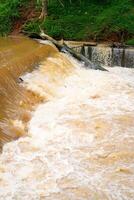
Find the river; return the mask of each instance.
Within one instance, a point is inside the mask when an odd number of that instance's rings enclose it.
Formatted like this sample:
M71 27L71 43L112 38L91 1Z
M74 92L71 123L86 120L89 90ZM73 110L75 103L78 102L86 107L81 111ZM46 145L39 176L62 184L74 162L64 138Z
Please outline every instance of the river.
M1 145L4 144L0 158L0 200L88 200L134 200L134 97L134 69L130 68L115 67L107 68L109 72L87 69L71 57L59 52L53 47L47 44L43 45L29 39L21 37L17 38L0 39L0 57L2 58L0 62L0 123L1 133L0 135Z

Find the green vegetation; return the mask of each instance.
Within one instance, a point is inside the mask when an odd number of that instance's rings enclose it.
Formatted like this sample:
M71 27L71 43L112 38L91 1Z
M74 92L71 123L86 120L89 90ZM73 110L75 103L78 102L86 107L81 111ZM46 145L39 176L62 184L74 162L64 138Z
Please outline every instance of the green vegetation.
M12 25L14 21L14 20L18 19L20 15L19 10L19 8L25 5L28 1L29 0L0 0L0 35L5 35L9 33L12 29Z
M120 41L125 41L130 40L127 42L133 44L129 41L133 41L134 29L134 0L71 0L73 1L65 0L49 0L48 7L48 17L44 20L39 20L39 16L28 20L23 27L26 33L38 33L40 30L39 26L46 31L45 32L58 39L65 38L63 39L78 40L104 40L106 39ZM20 17L19 8L22 6L28 7L29 1L27 0L5 0L1 0L0 5L0 33L2 34L9 33L12 28L13 21ZM36 10L40 12L41 10L41 0L36 1Z
M134 47L134 39L128 39L130 40L126 41L126 44L129 45L133 45Z

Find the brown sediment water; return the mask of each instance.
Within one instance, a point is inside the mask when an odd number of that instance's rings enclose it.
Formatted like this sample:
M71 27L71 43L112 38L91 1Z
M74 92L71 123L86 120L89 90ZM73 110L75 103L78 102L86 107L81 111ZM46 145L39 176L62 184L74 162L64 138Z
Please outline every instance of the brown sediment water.
M29 118L29 110L31 109L31 105L38 102L36 95L35 95L29 91L25 90L19 83L20 83L22 79L18 79L25 73L29 71L29 72L39 65L39 63L43 60L48 56L50 56L57 51L49 45L42 45L28 38L20 36L15 37L10 37L0 38L0 147L6 142L14 138L16 138L23 134L25 130L19 130L19 122L15 127L14 120L19 120L24 117L23 121L27 121Z
M8 101L3 99L1 109L6 110L6 114L2 111L4 119L11 119L4 121L4 125L2 130L8 130L7 135L15 135L24 136L16 140L5 144L0 159L0 199L39 200L130 200L134 199L134 132L134 69L130 69L118 67L112 68L108 68L109 72L91 70L83 68L81 64L69 56L58 52L50 45L46 45L42 48L51 53L46 53L38 68L28 72L29 66L25 70L18 73L17 78L20 76L24 82L18 83L14 77L13 82L10 87L10 79L4 79L3 85L4 91L9 91ZM3 96L8 93L3 92ZM19 111L21 106L21 112ZM33 41L28 42L33 43Z

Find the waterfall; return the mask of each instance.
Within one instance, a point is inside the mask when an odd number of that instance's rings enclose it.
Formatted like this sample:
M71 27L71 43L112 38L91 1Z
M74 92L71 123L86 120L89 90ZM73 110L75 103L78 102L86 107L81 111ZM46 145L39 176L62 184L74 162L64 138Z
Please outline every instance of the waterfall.
M112 56L112 51L110 47L104 48L106 47L99 47L95 48L97 47L92 47L92 54L91 59L93 63L96 63L101 65L102 66L111 66Z
M130 48L131 49L126 49L125 52L125 67L131 67L129 68L134 67L134 49Z
M20 131L17 136L18 139L5 144L0 158L0 199L39 200L61 200L65 199L78 200L98 199L109 200L125 199L130 200L134 199L134 192L133 188L134 182L134 139L133 135L134 131L134 69L118 67L114 68L108 68L109 72L83 68L81 64L68 55L59 52L50 45L42 45L34 43L37 47L33 51L37 50L30 68L33 68L28 71L28 65L23 69L15 66L8 69L2 84L0 78L1 96L4 99L0 108L3 113L5 109L9 113L8 117L4 114L4 124L10 122L10 129L8 128L7 135L17 134L16 130ZM109 54L105 60L106 65L109 61L111 50L101 54L101 58L97 61L102 63L103 55ZM22 56L23 64L28 62L30 55L26 53ZM86 56L90 50L84 47ZM36 60L41 51L43 56ZM17 82L19 76L23 81ZM103 52L101 47L98 52ZM38 62L38 67L33 65ZM6 102L6 97L11 104ZM93 54L96 55L96 49ZM9 77L8 71L11 72ZM3 66L0 70L4 70Z
M134 68L134 49L132 48L114 48L102 45L97 45L99 46L88 46L78 47L74 47L75 50L81 53L91 60L95 65L96 63L102 66L106 66L111 67L117 66L130 68Z
M112 51L113 57L112 62L112 66L120 66L124 67L125 62L124 64L123 60L124 62L123 55L123 51L125 51L121 48L114 48L112 49L113 53Z
M34 98L34 94L30 92L25 90L19 83L20 81L19 77L23 74L29 71L29 72L33 70L41 61L45 57L52 54L56 51L50 46L45 46L38 43L27 38L21 37L12 37L10 38L0 38L0 147L6 142L14 138L16 138L24 134L25 130L25 126L22 125L22 129L20 129L19 124L20 119L23 119L23 122L26 122L29 117L29 110L31 109L31 105L38 100ZM17 122L16 120L17 117Z

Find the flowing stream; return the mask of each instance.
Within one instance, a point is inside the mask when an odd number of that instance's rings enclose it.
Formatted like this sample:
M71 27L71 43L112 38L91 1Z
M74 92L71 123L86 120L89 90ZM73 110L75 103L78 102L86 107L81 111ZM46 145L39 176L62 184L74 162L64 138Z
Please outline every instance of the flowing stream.
M1 145L4 144L2 152L0 156L0 200L118 200L134 200L134 69L118 67L112 68L108 68L109 72L91 70L83 68L81 63L66 55L58 52L55 48L49 45L42 45L26 38L8 38L0 40L0 129L0 137ZM6 141L13 140L9 142Z

